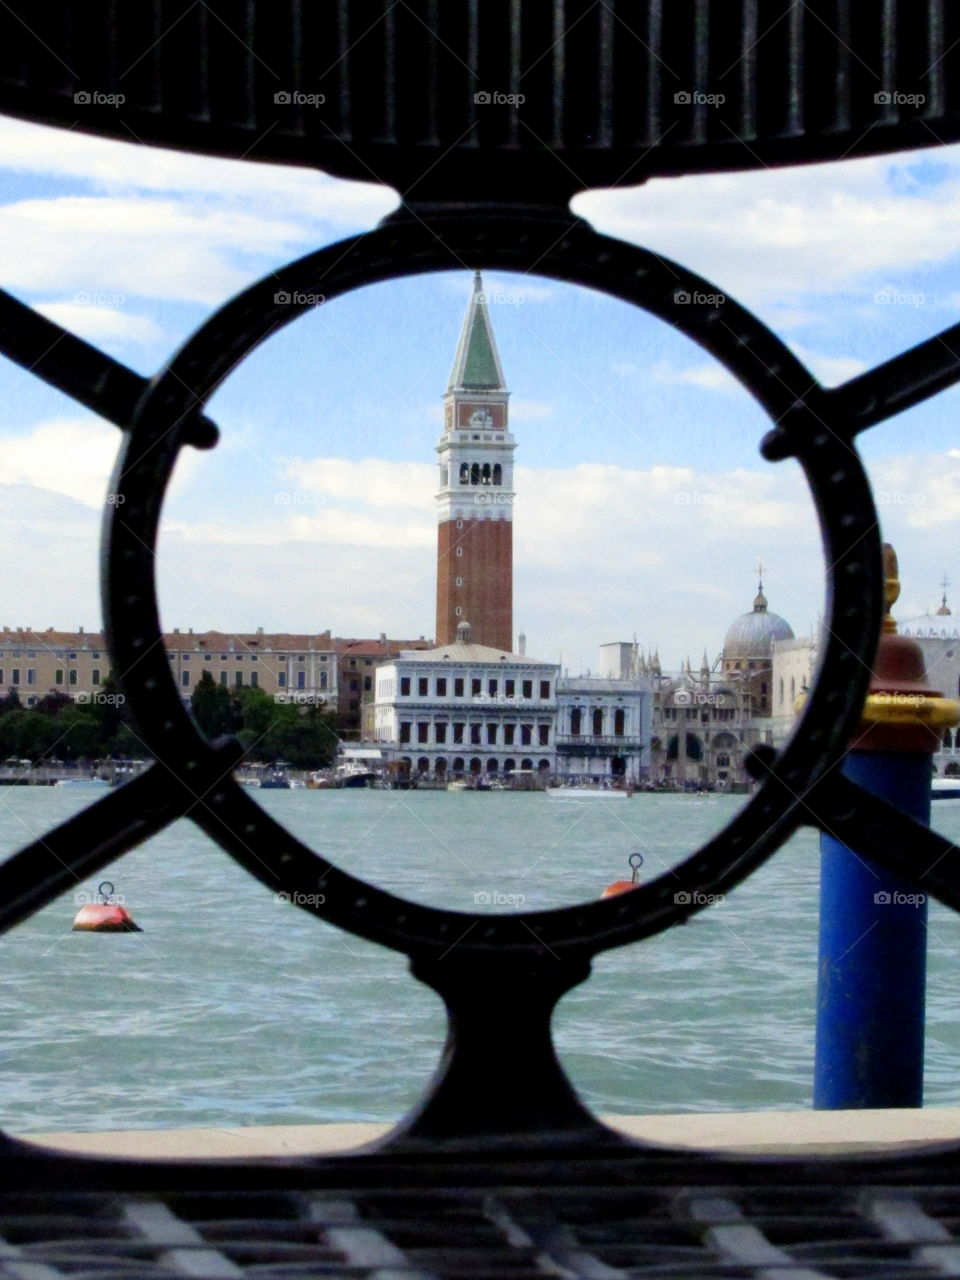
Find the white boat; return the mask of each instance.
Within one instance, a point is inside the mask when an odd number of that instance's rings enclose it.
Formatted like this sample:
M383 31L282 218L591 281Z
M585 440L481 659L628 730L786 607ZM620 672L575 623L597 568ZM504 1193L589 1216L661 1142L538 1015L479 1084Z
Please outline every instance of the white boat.
M91 788L102 789L110 787L107 780L99 777L92 777L88 778L65 778L57 779L54 785L58 787Z
M449 791L465 791L470 789L469 784L465 779L456 779L447 783L446 790Z
M580 787L558 786L560 787L546 787L546 794L552 798L566 800L624 800L629 799L632 792L625 789L593 787Z
M950 799L960 799L960 777L932 778L931 787L931 798L943 800Z

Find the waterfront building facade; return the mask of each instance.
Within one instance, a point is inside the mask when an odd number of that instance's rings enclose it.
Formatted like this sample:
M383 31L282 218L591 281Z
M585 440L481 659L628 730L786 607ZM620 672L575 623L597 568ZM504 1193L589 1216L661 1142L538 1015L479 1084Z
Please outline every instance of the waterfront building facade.
M773 665L775 645L793 640L793 630L783 618L769 610L761 581L751 610L734 620L726 632L722 652L713 664L704 653L699 671L695 673L689 661L673 676L661 671L658 657L647 663L640 659L641 672L649 670L654 678L653 741L650 775L657 787L685 790L747 791L754 785L746 767L746 758L757 745L773 743L775 702Z
M359 734L364 702L373 704L375 664L402 651L429 647L424 636L415 640L357 639L333 637L329 631L321 633L267 633L261 628L247 634L174 629L163 636L172 677L183 702L188 706L194 689L206 672L218 684L232 689L259 688L279 702L321 706L338 713L345 734ZM4 627L0 633L0 691L14 690L24 706L34 706L49 693L60 693L79 702L91 702L103 696L112 672L103 632L44 630Z
M550 776L556 772L555 733L559 666L474 642L467 620L460 624L458 638L451 644L416 652L407 652L377 668L373 740L384 748L389 760L419 775L441 778L469 775L498 776L525 769Z
M512 592L513 588L513 452L516 444L509 430L507 390L478 270L444 400L444 426L437 449L439 466L436 620L436 644L443 646L456 642L458 625L469 621L473 643L511 653L513 646Z

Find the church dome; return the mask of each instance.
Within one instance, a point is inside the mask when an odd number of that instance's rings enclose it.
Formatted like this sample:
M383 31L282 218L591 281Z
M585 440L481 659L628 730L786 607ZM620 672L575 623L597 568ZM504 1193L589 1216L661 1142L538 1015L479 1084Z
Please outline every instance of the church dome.
M774 641L794 638L794 632L784 618L768 610L761 583L751 611L736 619L726 633L723 650L724 661L743 659L772 659L772 646Z

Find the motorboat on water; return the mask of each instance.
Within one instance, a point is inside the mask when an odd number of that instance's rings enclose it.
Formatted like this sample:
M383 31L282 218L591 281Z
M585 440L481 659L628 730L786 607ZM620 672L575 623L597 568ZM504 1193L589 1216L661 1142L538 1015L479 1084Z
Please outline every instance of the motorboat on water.
M550 798L568 800L622 800L629 799L633 792L629 789L582 786L558 786L546 788L546 793Z
M955 777L937 777L932 779L931 786L931 799L956 799L960 800L960 776Z

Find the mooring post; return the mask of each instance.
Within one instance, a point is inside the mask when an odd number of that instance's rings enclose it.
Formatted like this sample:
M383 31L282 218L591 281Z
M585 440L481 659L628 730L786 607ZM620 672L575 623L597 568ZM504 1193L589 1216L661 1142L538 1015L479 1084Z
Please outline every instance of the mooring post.
M927 901L922 887L888 871L824 832L821 836L821 871L814 1107L825 1110L922 1106L925 1002ZM886 613L864 713L844 760L843 771L851 780L926 824L930 820L931 762L944 728L960 722L960 705L929 688L922 651L914 639L898 635L890 610L901 592L894 548L884 545Z

